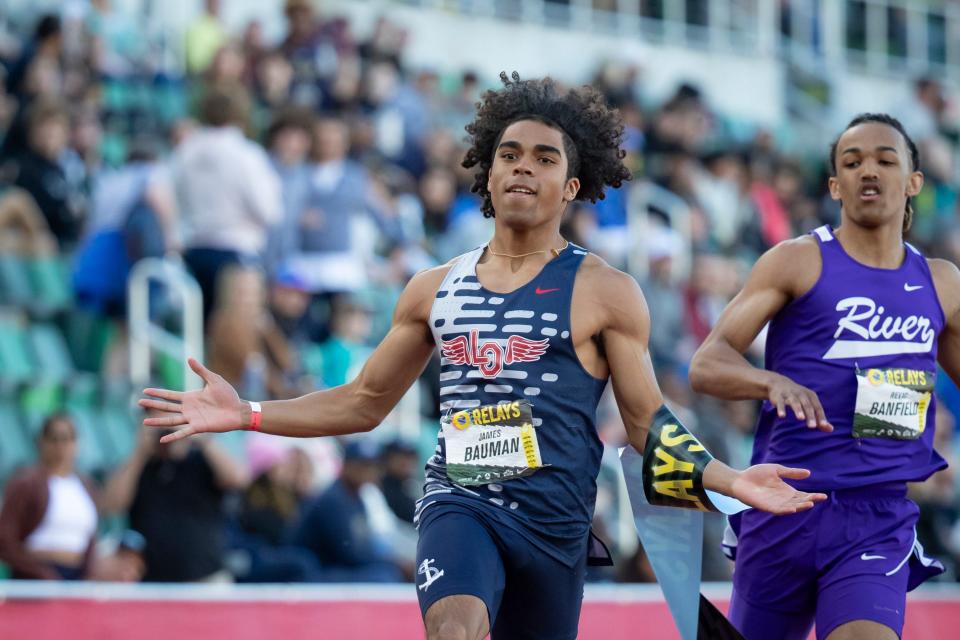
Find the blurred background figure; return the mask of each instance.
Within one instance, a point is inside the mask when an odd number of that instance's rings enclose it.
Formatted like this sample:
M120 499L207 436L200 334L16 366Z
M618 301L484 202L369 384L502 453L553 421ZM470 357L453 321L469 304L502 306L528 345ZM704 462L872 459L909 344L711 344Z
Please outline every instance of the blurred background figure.
M325 386L330 387L343 384L352 378L357 373L371 351L369 340L372 327L371 322L372 308L357 296L342 295L333 299L331 316L329 323L329 335L325 341L321 343L315 352L319 365L313 362L314 371Z
M243 582L317 582L323 580L322 567L316 556L307 549L290 543L296 523L300 520L306 503L309 498L310 470L302 467L311 463L298 446L286 440L256 434L248 440L247 453L252 481L243 492L235 529L232 547L242 553L242 569L237 577Z
M53 97L64 91L62 63L63 37L60 17L51 13L38 16L31 39L26 40L18 56L10 60L6 70L5 90L16 101L17 109L7 135L2 144L3 156L14 157L26 151L29 138L28 113L33 101L39 97Z
M176 150L172 163L173 179L184 224L184 259L196 278L203 292L205 317L209 316L216 302L218 276L223 267L233 264L261 264L269 228L281 219L283 207L279 181L263 149L245 138L244 132L249 116L249 98L245 89L236 85L212 87L201 100L200 113L202 127L187 137Z
M299 246L299 222L304 210L309 193L311 173L308 162L312 141L313 115L307 108L289 107L279 112L270 124L266 134L266 143L272 164L279 177L283 203L283 216L271 229L268 243L267 264L269 273L276 275L288 254Z
M122 582L129 583L140 582L146 574L146 562L145 555L146 539L138 532L130 528L121 533L112 552L97 557L92 571L88 577L92 580L107 582Z
M383 475L380 482L383 495L392 512L401 521L413 524L416 503L420 496L419 466L420 462L416 448L409 443L399 439L389 442L383 449L382 457L383 465Z
M324 19L315 12L315 4L309 0L287 0L283 6L288 28L287 34L278 49L291 62L293 69L292 96L293 102L318 110L325 106L331 82L341 62L351 56L355 48L348 22L340 18Z
M312 383L303 370L297 353L269 310L264 274L259 268L234 266L221 272L220 294L209 324L210 362L215 364L222 375L249 397L291 398L312 390Z
M0 516L0 559L8 564L15 578L58 580L76 580L86 578L93 568L98 515L95 499L96 491L91 482L76 473L77 431L70 417L65 414L55 414L44 419L37 439L39 463L15 475L7 484Z
M217 53L228 39L228 35L220 20L220 0L205 0L203 6L203 12L196 16L187 30L185 42L185 54L187 71L194 74L200 73L208 68Z
M380 454L379 448L372 440L359 439L349 441L344 448L342 468L338 479L306 507L303 517L293 536L294 543L311 551L321 563L325 582L395 582L404 580L404 573L394 555L391 542L377 522L379 514L368 506L369 500L364 499L365 488L378 484L382 474L379 466ZM406 567L406 578L411 579L412 559Z
M42 213L29 193L17 188L10 187L0 192L0 253L7 253L31 256L43 256L55 254L57 250L56 240L52 235Z
M54 98L37 98L31 105L24 118L27 130L26 148L14 157L12 163L13 182L32 196L46 220L48 226L58 242L61 249L68 250L73 248L79 238L83 222L83 213L75 208L67 178L59 160L66 147L70 131L70 123L68 113L64 105Z
M104 491L104 508L107 513L127 514L130 526L145 537L146 582L224 582L233 580L224 563L226 548L226 516L223 509L223 499L228 492L242 490L248 483L247 472L211 439L199 441L182 440L169 444L159 444L163 431L143 428L135 452L107 481Z
M372 224L378 225L384 236L396 241L401 239L401 228L371 187L366 168L347 157L350 147L348 126L342 119L326 116L317 120L313 127L312 167L308 194L294 232L287 231L286 235L295 235L299 240L291 249L285 260L286 267L305 280L314 293L354 292L366 286L368 266L373 258L374 245L366 228Z
M132 142L126 165L101 172L94 180L88 221L74 260L72 283L77 307L112 322L116 334L104 364L106 375L119 377L126 374L128 357L126 323L128 278L133 265L143 258L161 258L169 251L176 251L179 247L176 204L169 173L159 159L155 143L147 138Z

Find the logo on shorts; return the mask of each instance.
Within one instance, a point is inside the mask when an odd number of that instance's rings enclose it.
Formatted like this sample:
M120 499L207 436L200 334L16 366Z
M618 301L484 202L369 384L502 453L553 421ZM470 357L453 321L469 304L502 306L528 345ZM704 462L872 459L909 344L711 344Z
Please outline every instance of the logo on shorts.
M547 351L549 339L533 340L517 335L511 335L504 346L493 340L481 342L478 337L479 331L475 329L470 331L469 338L462 335L452 339L441 341L441 354L453 365L475 365L484 378L494 378L502 372L504 366L520 362L536 362Z
M881 555L870 555L865 552L860 555L861 560L868 561L866 560L886 559L886 557Z
M418 574L426 576L423 584L417 586L418 588L426 592L429 586L438 579L444 575L444 571L440 569L431 566L435 561L435 559L425 559L420 565L418 569Z

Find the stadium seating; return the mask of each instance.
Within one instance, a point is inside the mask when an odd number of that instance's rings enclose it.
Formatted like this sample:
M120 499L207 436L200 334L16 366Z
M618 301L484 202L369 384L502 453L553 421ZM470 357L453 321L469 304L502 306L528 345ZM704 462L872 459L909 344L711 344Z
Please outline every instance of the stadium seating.
M113 324L109 320L73 307L68 266L60 256L25 257L3 253L0 257L0 485L19 467L36 460L35 436L44 418L56 411L66 411L74 418L78 435L78 469L85 473L101 473L122 462L133 449L136 439L135 419L130 410L130 392L128 383L104 380L100 374L106 349L114 334Z

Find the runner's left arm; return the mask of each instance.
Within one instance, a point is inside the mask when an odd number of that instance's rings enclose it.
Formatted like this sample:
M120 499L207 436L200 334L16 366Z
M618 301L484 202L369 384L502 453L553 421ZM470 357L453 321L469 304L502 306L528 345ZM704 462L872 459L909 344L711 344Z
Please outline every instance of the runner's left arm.
M650 317L647 303L637 282L630 275L611 269L606 273L601 286L610 293L605 296L608 319L600 334L602 347L610 369L611 382L619 410L631 445L639 452L644 453L649 429L656 413L663 404L663 397L658 385L648 349L650 330ZM708 463L704 471L703 482L705 487L732 496L732 486L738 473L715 458Z
M629 275L610 269L602 286L610 288L610 295L605 296L604 306L608 309L608 318L600 332L600 343L610 370L611 383L620 413L631 445L639 452L643 452L649 427L655 414L663 403L663 397L658 385L648 349L650 330L650 318L646 301L636 281Z
M649 310L639 286L631 276L610 268L598 281L596 289L608 314L600 332L601 345L610 369L611 383L630 443L639 452L644 453L649 428L657 412L663 404L663 397L657 382L648 349L650 330ZM756 465L744 471L737 471L712 457L702 471L702 487L739 499L756 508L780 514L792 513L813 507L814 502L825 499L825 495L800 492L785 483L784 479L802 479L809 476L809 471L770 464Z

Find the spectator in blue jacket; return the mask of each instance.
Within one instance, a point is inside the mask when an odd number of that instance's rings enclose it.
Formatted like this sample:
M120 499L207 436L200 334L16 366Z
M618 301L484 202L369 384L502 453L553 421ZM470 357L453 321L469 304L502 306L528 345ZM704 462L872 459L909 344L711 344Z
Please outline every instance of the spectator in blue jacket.
M389 541L381 539L377 534L360 492L365 484L377 482L381 475L379 447L369 440L353 440L346 445L340 477L309 506L294 536L293 543L313 551L324 567L324 579L331 582L397 582L403 580L402 572L392 559Z

